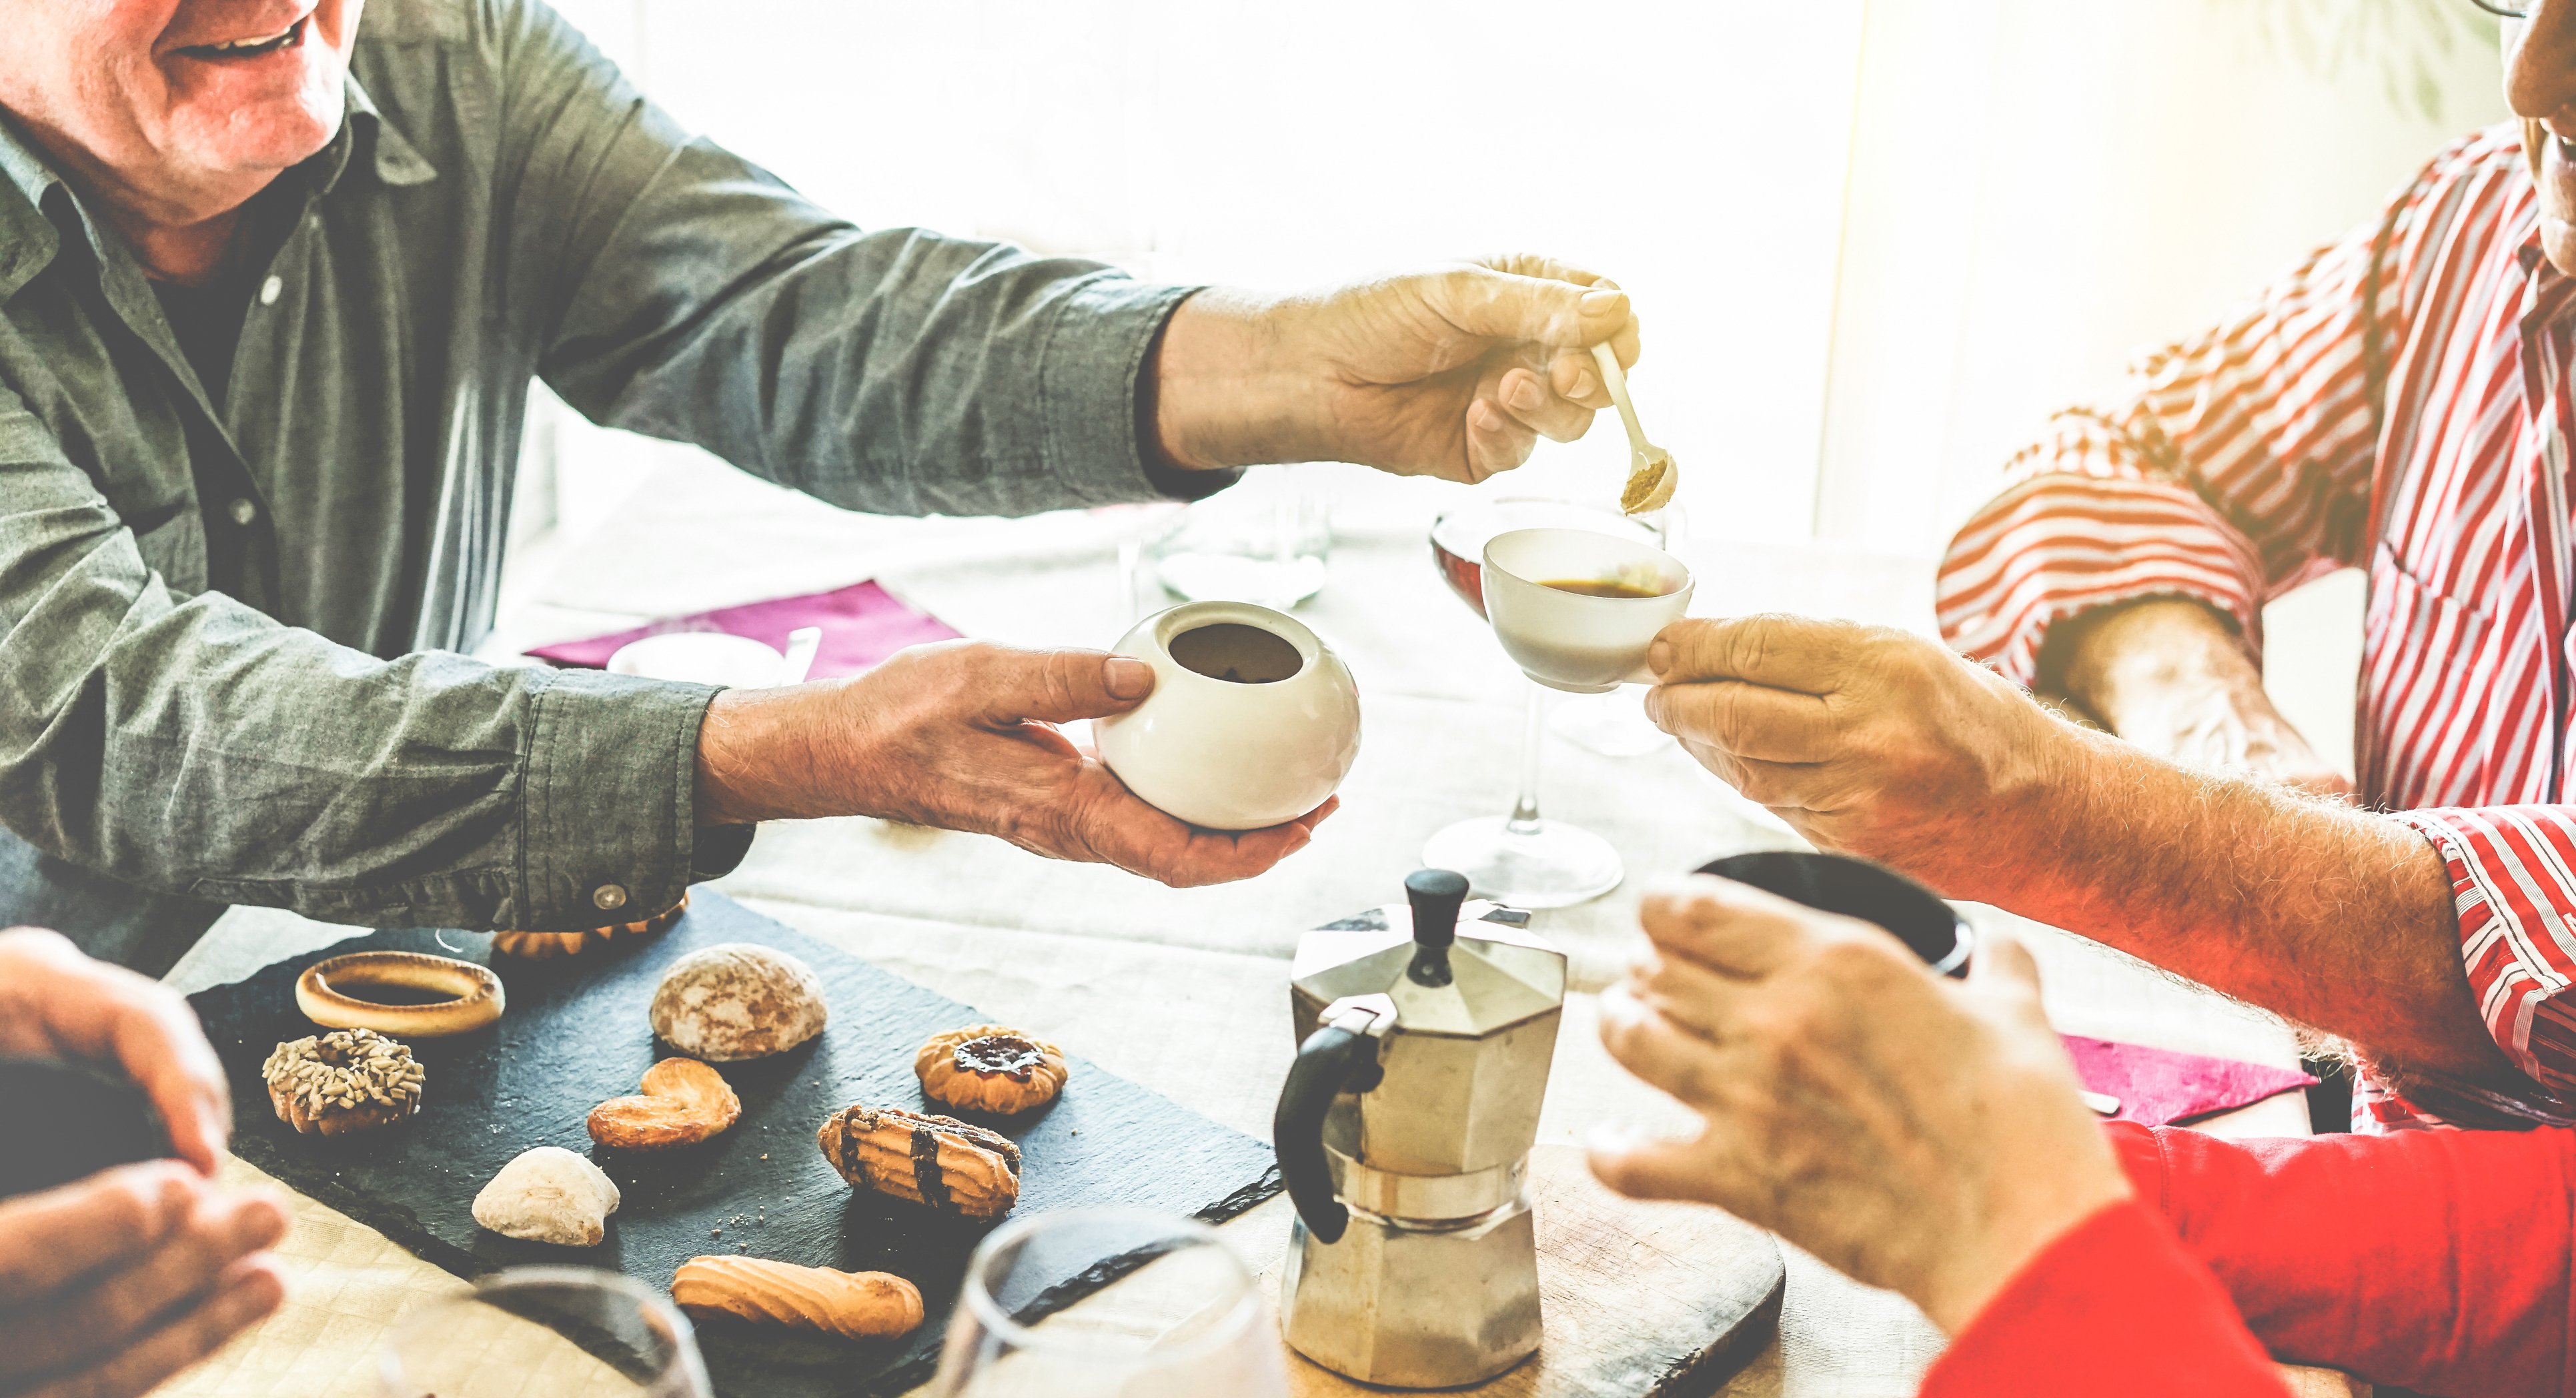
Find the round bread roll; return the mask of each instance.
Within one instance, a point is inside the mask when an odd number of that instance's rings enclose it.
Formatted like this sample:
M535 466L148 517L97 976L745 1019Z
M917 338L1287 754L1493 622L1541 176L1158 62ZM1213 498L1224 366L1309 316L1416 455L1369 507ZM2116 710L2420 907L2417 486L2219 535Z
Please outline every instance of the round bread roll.
M799 1045L822 1031L829 1017L818 976L800 959L770 948L746 943L727 943L696 950L673 963L659 983L649 1010L654 1033L690 1056L712 1062L731 1062L774 1054Z

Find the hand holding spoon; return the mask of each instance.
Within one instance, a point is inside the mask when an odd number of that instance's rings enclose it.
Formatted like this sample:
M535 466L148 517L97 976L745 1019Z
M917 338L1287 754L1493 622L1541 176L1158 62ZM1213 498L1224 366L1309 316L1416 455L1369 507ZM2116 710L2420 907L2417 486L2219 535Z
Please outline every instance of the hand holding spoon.
M1643 433L1628 392L1624 375L1608 341L1593 345L1592 352L1629 437L1632 450L1632 468L1621 495L1622 512L1633 515L1660 509L1672 500L1678 478L1677 466L1669 452L1649 442Z

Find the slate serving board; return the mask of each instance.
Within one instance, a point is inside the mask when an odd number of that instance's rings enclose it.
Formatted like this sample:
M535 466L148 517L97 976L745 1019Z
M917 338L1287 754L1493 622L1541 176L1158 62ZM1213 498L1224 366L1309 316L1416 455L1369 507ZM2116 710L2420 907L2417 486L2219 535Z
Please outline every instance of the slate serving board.
M822 1158L813 1135L823 1117L855 1101L922 1109L912 1056L927 1036L990 1018L701 888L687 914L666 933L543 963L491 957L486 935L422 930L376 931L189 997L228 1068L236 1107L234 1149L242 1158L462 1277L520 1265L571 1263L624 1271L658 1290L688 1257L724 1252L848 1270L889 1270L916 1283L925 1299L926 1323L904 1339L858 1342L713 1318L697 1331L718 1394L817 1398L898 1393L930 1378L970 1251L992 1227L847 1186ZM294 1006L293 982L314 961L369 949L421 951L492 964L506 985L507 1012L497 1024L464 1036L411 1041L428 1074L422 1110L411 1123L336 1140L298 1136L271 1112L259 1067L278 1042L318 1031ZM583 1123L597 1102L635 1092L645 1069L673 1051L652 1037L646 1007L665 966L688 951L723 942L757 942L803 958L825 984L831 1023L818 1039L770 1059L718 1066L744 1102L737 1126L702 1146L646 1155L595 1147ZM1016 1118L981 1118L1022 1145L1024 1186L1013 1218L1073 1207L1126 1206L1222 1222L1281 1191L1272 1149L1078 1058L1065 1093L1051 1107ZM471 1199L509 1158L543 1143L589 1155L618 1183L624 1199L597 1248L567 1248L500 1237L475 1225ZM1115 1258L1064 1258L1065 1285L1045 1291L1044 1311L1061 1307L1122 1274Z

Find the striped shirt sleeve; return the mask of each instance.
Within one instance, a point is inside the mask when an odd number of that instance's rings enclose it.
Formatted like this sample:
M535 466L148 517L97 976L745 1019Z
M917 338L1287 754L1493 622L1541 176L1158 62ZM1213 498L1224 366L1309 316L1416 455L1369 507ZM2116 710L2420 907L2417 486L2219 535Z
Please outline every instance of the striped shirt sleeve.
M2487 1094L2468 1089L2468 1102L2450 1102L2465 1089L2446 1084L2399 1084L2400 1109L2455 1124L2482 1125L2478 1108L2499 1109L2512 1117L2564 1125L2576 1114L2576 997L2567 993L2576 971L2576 806L2525 805L2411 810L2394 816L2426 836L2444 859L2454 890L2464 965L2482 1017L2496 1042L2541 1091L2482 1101ZM2389 1118L2381 1126L2406 1124Z
M2269 598L2358 558L2369 508L2375 424L2364 367L2365 278L2382 220L2377 217L2344 241L2321 250L2225 325L2158 350L2133 369L2124 400L2115 407L2070 409L2007 465L2007 488L1977 512L1955 538L1939 572L1939 627L1951 645L2025 685L2032 682L2047 629L2055 622L2104 605L2166 594L2200 600L2235 620L2250 650L2260 657L2260 605ZM2402 319L2393 285L2378 297L2384 344L2394 344ZM2397 211L2402 228L2412 187Z

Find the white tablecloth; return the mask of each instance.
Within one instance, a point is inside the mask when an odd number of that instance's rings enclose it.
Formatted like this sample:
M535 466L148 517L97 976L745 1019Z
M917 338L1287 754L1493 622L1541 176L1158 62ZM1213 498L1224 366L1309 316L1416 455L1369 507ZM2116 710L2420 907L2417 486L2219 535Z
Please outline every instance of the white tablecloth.
M1103 868L1043 861L989 839L853 819L767 827L741 868L716 886L788 924L1036 1032L1226 1124L1262 1137L1291 1051L1284 969L1300 930L1397 897L1425 836L1448 822L1509 807L1524 689L1479 622L1447 593L1428 561L1425 529L1453 487L1356 481L1326 590L1299 613L1348 659L1364 691L1364 746L1338 813L1309 848L1263 878L1220 888L1174 891ZM1032 644L1108 644L1138 612L1116 564L1118 542L1153 524L1151 510L1003 521L894 521L845 515L726 473L672 465L637 494L617 535L534 557L511 577L499 650L611 629L639 619L841 585L871 575L971 635ZM1611 1120L1681 1128L1686 1114L1611 1066L1595 1038L1593 996L1630 954L1639 888L1726 852L1791 844L1671 745L1640 758L1604 758L1550 737L1543 809L1604 834L1628 860L1629 882L1591 905L1538 914L1532 926L1571 953L1576 973L1541 1136L1567 1142ZM361 1227L305 1200L289 1255L301 1278L286 1311L172 1389L185 1393L364 1394L364 1353L390 1318L448 1279ZM2064 1030L2290 1066L2296 1052L2279 1022L2072 938L1984 909L1971 912L1985 927L2018 927L2041 955L2052 1016ZM1896 1395L1910 1392L1942 1341L1912 1307L1794 1256L1779 1343L1726 1390L1733 1395ZM1701 578L1696 614L1784 608L1912 627L1928 625L1929 563L1802 546L1703 541L1683 548ZM171 976L192 991L346 933L274 912L231 914ZM2220 1129L2265 1135L2305 1131L2295 1094L2240 1113ZM1286 1213L1274 1202L1231 1229L1257 1266L1285 1242Z

